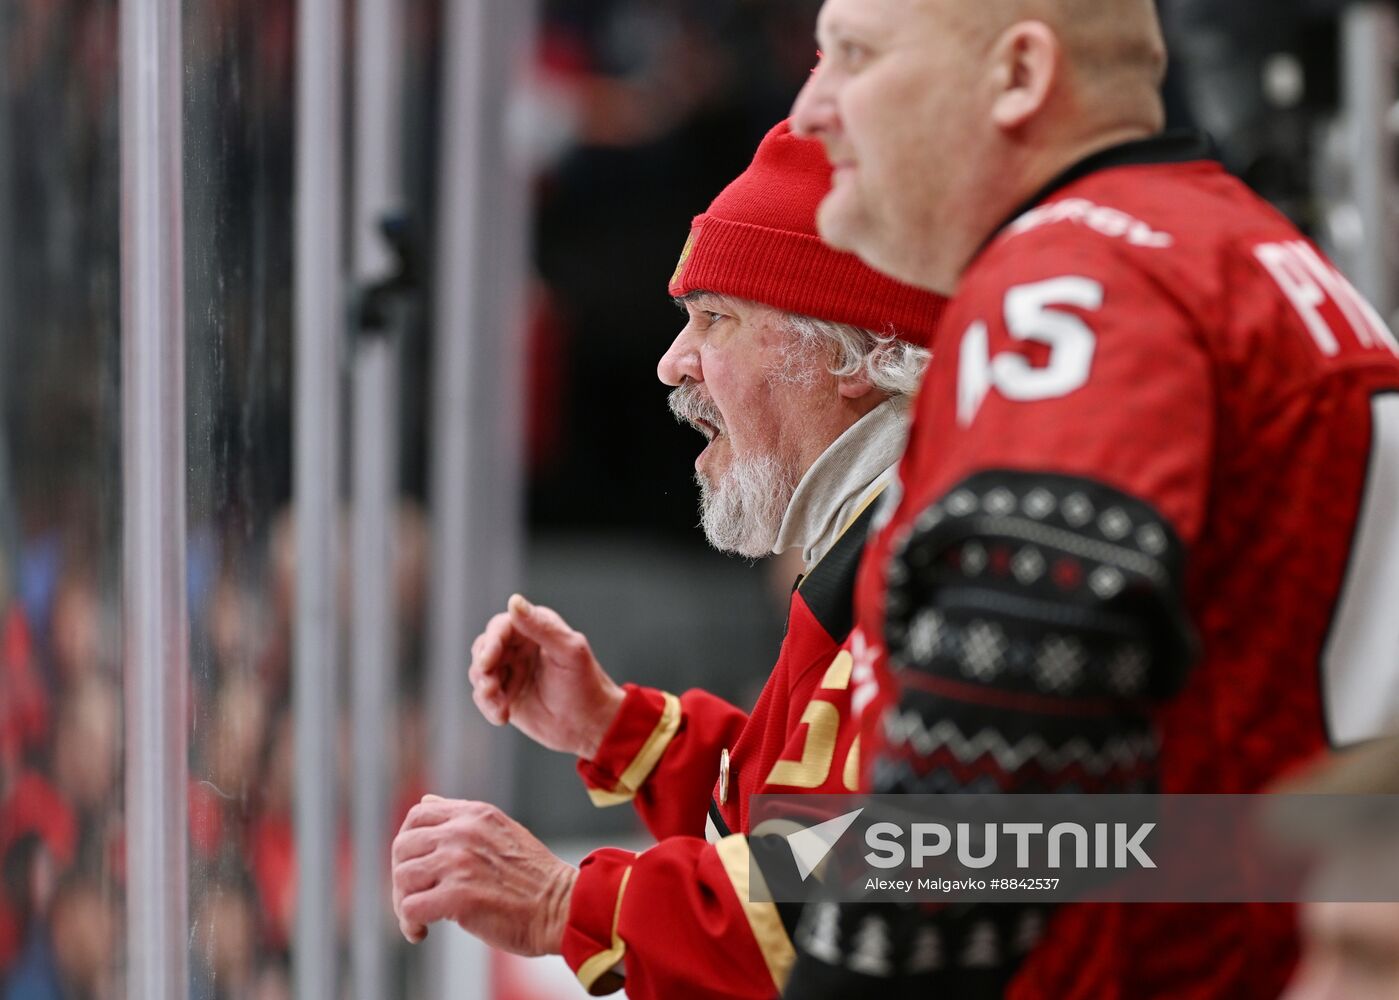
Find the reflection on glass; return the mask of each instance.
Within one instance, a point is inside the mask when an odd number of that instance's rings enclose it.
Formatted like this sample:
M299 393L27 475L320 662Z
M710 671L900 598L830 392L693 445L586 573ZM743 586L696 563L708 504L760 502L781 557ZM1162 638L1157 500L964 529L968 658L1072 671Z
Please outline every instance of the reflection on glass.
M249 5L217 0L190 0L185 5L185 191L189 470L189 578L192 649L191 846L192 996L199 1000L279 1000L291 995L297 879L293 816L294 776L291 683L296 520L291 506L293 229L295 3L285 0ZM385 724L394 734L394 791L385 826L391 832L423 789L415 691L426 558L426 525L418 505L404 500L395 532L399 649L394 687L401 705L384 705ZM347 695L342 693L337 787L340 833L336 854L337 909L324 917L335 924L341 970L348 970L348 926L351 895L349 804L352 791ZM408 953L386 908L382 929L396 956L391 996L407 996ZM341 555L341 620L348 622L348 547ZM336 690L348 692L348 668L343 666ZM382 845L386 882L388 841Z
M290 997L289 963L295 899L289 677L292 571L289 515L290 473L292 116L294 3L284 0L254 5L201 0L185 4L185 220L189 569L193 724L190 736L191 995L199 1000Z
M120 575L118 0L7 0L0 12L0 1000L104 1000L125 996ZM770 644L765 619L735 623L734 607L759 606L753 576L733 567L697 589L688 457L650 373L675 321L663 284L688 223L779 113L789 80L757 88L698 73L676 54L715 51L714 25L676 17L682 5L612 0L596 4L550 3L523 127L540 177L539 248L530 338L529 439L535 514L529 586L586 622L627 679L735 689L746 676L717 677L715 664L746 663ZM295 0L185 0L183 29L190 658L190 994L200 1000L289 998L296 888L290 679L296 528L291 506L292 312ZM393 575L398 639L393 703L383 706L392 746L389 832L429 786L426 770L422 651L429 529L423 502L429 471L428 388L435 358L424 326L431 289L419 289L402 342L401 475ZM411 245L425 281L430 273L440 59L440 0L407 0L402 152ZM631 827L627 816L593 812L565 759L527 760L515 790L518 814L546 837L580 842ZM342 992L348 989L350 737L342 698L336 912ZM420 954L402 942L387 911L382 926L392 949L391 996L428 995ZM662 605L693 622L728 620L724 643L674 641L684 631ZM743 35L809 36L807 4L793 0L779 30L748 24ZM618 610L650 606L676 649L657 659L656 640ZM745 64L805 71L805 49L790 59L744 59ZM524 981L500 965L499 995L525 995ZM758 94L755 108L722 105L740 94ZM348 608L348 549L341 610Z
M119 627L120 421L118 346L118 162L116 88L116 4L110 0L53 0L0 4L0 879L0 997L105 999L120 996L123 943L121 676Z

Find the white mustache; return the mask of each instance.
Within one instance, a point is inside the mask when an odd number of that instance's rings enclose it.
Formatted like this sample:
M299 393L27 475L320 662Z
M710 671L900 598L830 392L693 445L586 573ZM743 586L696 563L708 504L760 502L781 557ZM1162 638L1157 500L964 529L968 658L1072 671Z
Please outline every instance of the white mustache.
M702 422L714 428L720 433L724 433L723 419L717 407L696 382L686 382L669 393L668 404L673 415L679 420L690 424L701 430L698 423Z

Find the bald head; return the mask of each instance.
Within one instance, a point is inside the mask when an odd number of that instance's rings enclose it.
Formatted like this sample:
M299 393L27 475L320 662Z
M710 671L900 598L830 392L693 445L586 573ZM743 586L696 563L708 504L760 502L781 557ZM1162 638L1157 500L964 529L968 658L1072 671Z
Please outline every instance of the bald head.
M962 0L914 0L917 4L965 30L979 34L985 41L989 41L1017 21L1041 20L1066 37L1072 37L1075 46L1083 42L1086 54L1099 44L1128 45L1127 51L1140 56L1148 55L1162 46L1155 0L985 0L972 4Z
M962 269L1004 216L1066 167L1103 148L1160 131L1164 117L1159 91L1166 51L1153 0L825 0L817 28L823 59L801 94L792 116L797 131L823 139L836 170L834 189L820 208L821 236L834 245L857 253L873 266L913 284L943 292L953 291Z
M1072 111L1086 130L1137 122L1156 131L1162 116L1159 92L1166 68L1166 49L1154 0L976 0L917 0L933 16L946 19L965 40L971 51L993 57L998 43L1005 44L1018 26L1037 21L1049 29L1061 49L1061 94L1072 99Z

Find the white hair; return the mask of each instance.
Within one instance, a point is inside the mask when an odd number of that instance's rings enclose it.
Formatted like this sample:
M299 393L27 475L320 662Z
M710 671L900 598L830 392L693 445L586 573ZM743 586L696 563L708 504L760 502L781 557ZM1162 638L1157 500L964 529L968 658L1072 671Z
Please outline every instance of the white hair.
M907 403L915 395L931 355L929 350L899 339L894 332L878 333L851 325L789 313L783 315L794 336L784 351L782 366L769 373L772 380L809 385L815 376L811 360L825 352L828 372L838 378L863 374L875 389L894 399Z
M777 319L791 332L781 351L780 360L765 372L769 382L812 386L822 365L835 377L863 375L876 390L906 406L916 392L931 354L928 350L898 339L894 332L878 334L858 327L784 312ZM696 481L700 490L701 525L709 542L718 550L757 559L773 551L785 513L802 474L771 455L735 456L717 482L696 471ZM722 415L701 385L687 379L670 393L669 404L674 416L704 432L707 439L727 431Z

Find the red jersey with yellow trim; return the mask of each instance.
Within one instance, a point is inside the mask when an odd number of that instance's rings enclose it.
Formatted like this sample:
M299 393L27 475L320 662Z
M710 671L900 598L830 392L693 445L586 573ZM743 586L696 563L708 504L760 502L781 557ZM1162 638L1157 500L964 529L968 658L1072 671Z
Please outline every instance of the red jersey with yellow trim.
M859 788L859 734L850 710L850 688L853 660L848 647L853 589L843 589L838 596L824 593L811 600L805 585L794 591L782 655L746 726L729 752L727 773L721 773L712 790L709 836L750 831L748 804L751 795L806 793L849 794ZM820 585L820 579L810 580L811 590ZM864 538L862 529L852 541ZM853 560L848 578L853 582Z
M896 510L866 552L857 587L857 635L868 647L863 734L873 790L1137 790L1200 793L1250 793L1329 743L1366 739L1399 722L1399 346L1377 313L1294 226L1224 171L1198 140L1164 137L1110 149L1069 172L996 235L967 270L947 315L918 402ZM1293 914L1284 906L1063 906L1010 982L1011 998L1273 998L1283 989L1293 961ZM1031 753L1030 744L1062 751L1072 736L1097 733L1103 711L1117 719L1141 719L1148 740L1127 769L1113 770L1091 753ZM1194 636L1195 656L1165 651L1174 601ZM1057 626L1046 608L1081 592L1087 597ZM1119 643L1106 644L1113 614L1137 622ZM995 593L978 607L944 597Z
M851 654L843 647L851 626L855 571L874 507L866 509L794 590L779 659L750 716L702 691L677 696L632 685L594 760L579 762L579 771L596 805L631 801L659 843L641 854L611 848L596 851L582 863L571 906L563 954L590 992L613 990L624 984L608 972L624 959L626 990L631 1000L777 996L784 985L795 953L778 907L749 901L748 799L753 793L852 792L858 784L858 732L850 708Z

